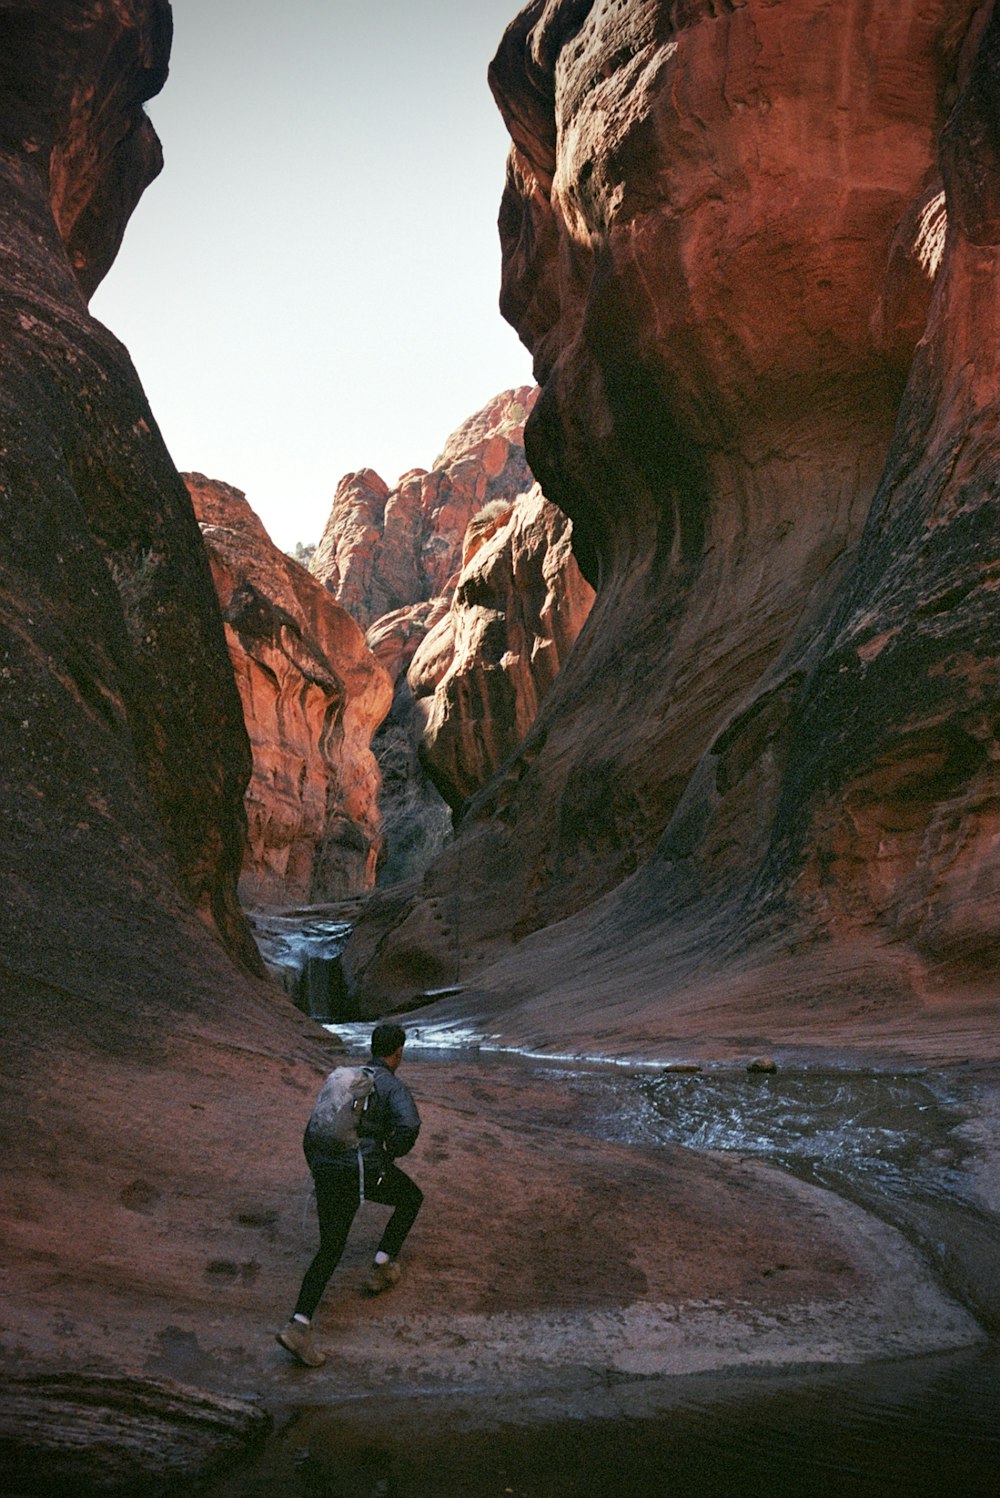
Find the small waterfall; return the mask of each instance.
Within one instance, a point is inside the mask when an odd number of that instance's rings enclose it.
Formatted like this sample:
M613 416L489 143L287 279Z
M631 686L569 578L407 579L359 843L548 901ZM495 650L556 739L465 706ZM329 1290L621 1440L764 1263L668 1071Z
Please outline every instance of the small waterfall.
M247 919L268 971L279 981L298 1007L310 1017L323 1022L345 1022L357 1018L356 1008L349 996L343 971L342 954L352 928L349 924L326 917L316 911L307 909L276 914L248 912Z

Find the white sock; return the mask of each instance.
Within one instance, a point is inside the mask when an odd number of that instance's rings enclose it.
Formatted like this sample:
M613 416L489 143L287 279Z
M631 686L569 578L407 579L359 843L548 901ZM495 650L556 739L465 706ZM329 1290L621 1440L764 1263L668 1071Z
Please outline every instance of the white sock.
M307 1326L311 1324L310 1319L300 1313L294 1313L293 1319L298 1322Z
M375 1253L375 1261L376 1265L383 1265L390 1262L389 1255L385 1252L380 1250Z

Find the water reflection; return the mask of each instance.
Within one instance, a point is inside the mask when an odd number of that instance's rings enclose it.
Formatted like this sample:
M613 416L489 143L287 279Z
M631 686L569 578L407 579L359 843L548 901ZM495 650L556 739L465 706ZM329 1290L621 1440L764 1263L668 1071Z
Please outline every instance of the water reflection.
M858 1368L800 1374L706 1375L669 1380L628 1379L585 1395L557 1394L539 1403L498 1395L485 1407L471 1395L381 1395L300 1410L278 1433L253 1471L242 1469L211 1489L212 1498L468 1498L590 1498L596 1494L625 1498L908 1498L993 1498L1000 1464L1000 1358L994 1346L977 1350Z

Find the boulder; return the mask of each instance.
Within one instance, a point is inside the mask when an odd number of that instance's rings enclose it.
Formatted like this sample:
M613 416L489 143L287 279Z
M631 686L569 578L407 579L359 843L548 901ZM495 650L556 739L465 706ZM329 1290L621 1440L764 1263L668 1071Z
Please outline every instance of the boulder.
M37 1375L5 1382L0 1410L0 1452L7 1481L18 1494L97 1493L125 1498L140 1491L151 1498L177 1492L181 1484L199 1485L260 1445L274 1422L264 1410L248 1401L188 1388L169 1380L90 1373Z

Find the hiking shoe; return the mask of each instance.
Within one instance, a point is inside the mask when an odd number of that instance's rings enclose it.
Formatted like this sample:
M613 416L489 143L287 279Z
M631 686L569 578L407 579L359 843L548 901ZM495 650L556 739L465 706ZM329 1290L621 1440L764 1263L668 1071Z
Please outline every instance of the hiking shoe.
M283 1329L276 1334L276 1341L305 1366L316 1368L323 1365L326 1360L325 1355L317 1350L313 1344L311 1325L296 1321L293 1317Z
M394 1261L389 1261L383 1264L377 1262L373 1265L365 1287L370 1294L375 1295L396 1285L400 1278L401 1272L400 1266Z

